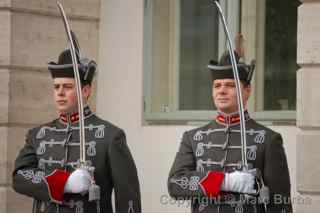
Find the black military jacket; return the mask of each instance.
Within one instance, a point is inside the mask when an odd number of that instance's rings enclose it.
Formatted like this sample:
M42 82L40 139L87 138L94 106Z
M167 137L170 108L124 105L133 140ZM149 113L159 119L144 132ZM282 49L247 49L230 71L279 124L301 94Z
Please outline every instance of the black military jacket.
M182 139L179 150L176 156L168 178L168 189L171 196L176 199L191 199L193 213L213 213L218 212L229 213L260 213L265 212L265 208L256 195L249 198L240 194L228 192L220 192L219 196L211 197L207 195L207 191L215 185L214 181L218 181L218 179L211 176L217 172L231 172L242 167L239 115L234 115L228 116L220 114L217 119L204 126L185 132ZM292 213L292 208L290 202L290 181L286 157L282 142L281 135L264 126L259 124L249 117L249 113L245 112L246 122L247 149L246 153L249 167L260 170L265 184L270 189L270 199L267 205L267 213Z
M76 194L63 194L63 200L57 200L55 194L63 193L63 188L58 192L60 185L60 179L55 183L49 182L49 178L58 171L73 172L79 165L79 130L78 123L69 121L77 121L77 115L72 115L67 123L63 122L63 117L30 130L26 137L26 144L20 152L16 160L13 175L13 189L19 193L34 197L33 213L40 213L44 212L49 213L92 213L97 212L97 206L95 201L88 202L88 194L84 195ZM99 118L87 108L85 109L86 163L95 167L94 175L97 185L101 187L100 213L112 213L111 195L113 189L115 193L115 211L118 213L140 213L141 211L139 184L135 164L128 147L126 143L125 133L120 129L112 124Z

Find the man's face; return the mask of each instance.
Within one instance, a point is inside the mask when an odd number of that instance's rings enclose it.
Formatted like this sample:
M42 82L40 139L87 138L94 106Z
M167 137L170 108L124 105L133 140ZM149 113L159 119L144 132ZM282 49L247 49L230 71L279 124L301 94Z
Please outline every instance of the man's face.
M214 103L218 110L225 113L229 114L238 111L237 95L236 88L236 84L234 79L217 79L213 81L213 85L212 92ZM250 95L251 91L251 89L250 85L244 86L242 82L241 85L242 95L244 107L246 108L248 99Z
M66 113L71 112L77 110L78 105L77 98L75 79L73 78L55 78L54 81L54 99L56 107L59 113ZM91 91L91 87L89 85L82 87L83 98L84 96L84 101L86 101L90 95Z

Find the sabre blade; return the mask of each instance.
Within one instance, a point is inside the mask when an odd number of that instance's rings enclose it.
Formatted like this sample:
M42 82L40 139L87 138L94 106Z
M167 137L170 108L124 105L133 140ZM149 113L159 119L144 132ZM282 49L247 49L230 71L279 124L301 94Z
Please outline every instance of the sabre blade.
M233 73L235 79L237 94L237 100L239 108L240 119L240 123L241 143L241 147L242 145L241 152L243 169L248 171L248 166L246 153L247 145L246 139L246 135L245 131L246 131L244 115L244 109L242 100L242 93L240 88L240 81L237 66L237 64L234 53L234 48L232 43L231 38L226 21L226 20L221 7L218 1L214 0L214 4L216 5L219 15L222 21L225 32L227 37L229 54L231 58L231 61Z
M58 7L62 17L65 29L67 36L69 42L71 55L73 64L73 68L75 79L77 94L78 105L79 119L79 124L80 152L80 167L85 167L86 158L85 151L85 133L84 128L83 107L83 102L82 95L81 84L78 66L77 56L75 48L74 40L72 34L67 18L62 5L60 2L57 2ZM78 43L76 47L79 47Z

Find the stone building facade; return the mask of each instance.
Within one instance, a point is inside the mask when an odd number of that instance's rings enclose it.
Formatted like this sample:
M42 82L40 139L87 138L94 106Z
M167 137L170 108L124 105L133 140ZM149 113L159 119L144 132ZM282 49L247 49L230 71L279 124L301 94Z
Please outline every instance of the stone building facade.
M297 212L302 213L315 213L319 211L320 205L319 199L320 187L320 169L319 165L320 157L319 153L320 145L320 115L319 111L320 101L319 85L320 77L320 26L318 21L320 17L320 0L303 0L302 3L298 9L297 54L297 62L301 68L297 72L297 126L299 130L297 137L297 157L296 161L297 165L297 185L294 186L301 195L312 197L312 201L310 205L304 206L304 208L299 208L299 204L297 207Z

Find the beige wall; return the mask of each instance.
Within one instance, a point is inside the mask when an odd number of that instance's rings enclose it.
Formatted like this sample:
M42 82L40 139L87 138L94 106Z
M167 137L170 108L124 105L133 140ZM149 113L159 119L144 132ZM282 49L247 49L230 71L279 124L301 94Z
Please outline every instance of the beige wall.
M142 202L143 212L149 212L158 213L163 212L172 213L189 212L185 205L181 208L176 204L171 204L163 205L160 201L162 197L165 203L167 198L162 196L167 196L166 182L168 173L179 144L182 132L195 126L142 126L142 96L143 76L142 72L143 68L143 0L107 0L102 3L101 9L102 13L100 29L100 67L103 67L103 72L99 72L97 100L97 108L98 112L103 118L107 119L126 130L128 142L137 164L140 180L142 196ZM295 197L300 198L296 191L296 137L298 133L298 129L294 126L273 126L272 128L282 133L284 139L290 170L292 185L292 191ZM296 205L304 209L307 205Z

